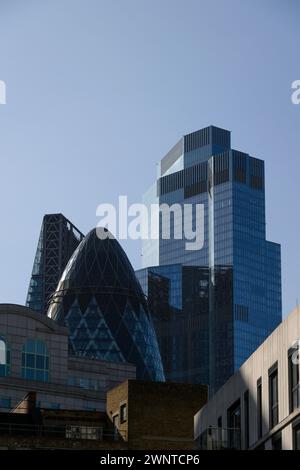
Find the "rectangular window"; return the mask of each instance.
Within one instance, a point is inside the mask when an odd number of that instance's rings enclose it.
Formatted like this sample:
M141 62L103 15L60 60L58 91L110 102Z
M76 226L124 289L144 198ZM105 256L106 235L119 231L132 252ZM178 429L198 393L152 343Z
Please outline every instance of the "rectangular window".
M228 447L231 449L240 449L241 447L240 443L241 423L241 411L240 400L238 400L229 408L227 412L228 436Z
M222 433L223 435L222 428L222 416L219 416L218 421L217 419L218 435L217 433L218 444L217 448L220 449L222 448Z
M9 409L11 408L11 399L9 398L3 397L1 398L0 399L0 408Z
M122 404L120 407L120 422L123 423L127 421L127 406L126 404Z
M6 365L6 344L3 339L2 341L0 338L0 365Z
M118 433L119 419L119 415L117 414L113 416L113 421L114 435L114 439L118 439Z
M257 382L257 437L259 440L262 436L262 380L260 377Z
M244 394L244 443L245 449L248 449L249 447L249 391L246 391Z
M68 385L72 386L76 386L76 378L72 376L69 376L68 379Z
M299 407L299 347L295 348L291 348L288 352L288 368L289 390L289 408L291 413Z
M86 405L85 408L86 411L96 412L97 411L95 407L91 405Z
M272 438L272 450L282 450L282 440L281 433L276 433Z
M50 409L60 409L60 404L58 403L51 403L50 407L52 408Z
M80 388L82 388L88 390L89 388L89 379L85 378L80 378L79 381Z
M30 353L30 355L28 352L27 356L26 367L31 368L35 368L35 355Z
M22 369L23 373L23 377L29 380L34 380L35 378L35 372L34 374L35 370L33 369L24 368Z
M44 381L44 371L42 370L36 370L36 380L40 381Z
M45 357L40 355L37 355L36 358L36 368L39 369L45 369Z
M278 373L277 362L269 370L269 424L271 429L278 424L279 416L278 392Z

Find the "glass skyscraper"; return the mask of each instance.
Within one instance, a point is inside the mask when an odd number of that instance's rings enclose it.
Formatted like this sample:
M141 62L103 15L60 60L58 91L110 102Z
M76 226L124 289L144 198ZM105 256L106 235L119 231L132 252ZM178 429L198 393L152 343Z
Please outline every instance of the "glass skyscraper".
M230 131L211 126L183 137L160 162L158 179L145 195L144 202L148 205L155 204L193 204L192 220L194 224L196 204L204 204L204 246L196 251L186 249L186 240L173 238L176 228L184 222L175 214L171 221L171 239L164 239L162 235L162 215L157 216L159 238L145 241L143 247L143 269L136 273L154 311L153 316L167 379L208 383L213 391L220 387L228 378L264 340L281 321L281 264L280 245L266 240L265 197L265 185L264 162L245 153L232 149ZM166 310L174 305L183 317L176 327L166 317ZM192 295L189 286L183 285L185 267L202 268L200 279L198 270L189 273L190 283L194 288ZM165 297L153 285L154 276L159 276L155 281L169 286ZM182 355L189 359L189 368L182 360ZM191 339L191 327L196 336ZM190 301L191 307L183 308ZM172 350L172 363L169 355Z
M137 271L136 274L147 295L149 308L151 312L157 335L166 377L170 382L209 383L209 362L208 351L209 331L208 318L209 296L209 269L191 266L183 266L179 263L174 265L158 266Z
M63 273L56 290L51 299L48 316L69 329L69 346L71 354L115 362L126 362L135 364L137 369L137 378L147 380L164 381L164 375L160 353L154 328L145 297L128 258L116 239L112 238L100 239L97 235L97 229L93 229L80 244L69 261Z
M74 251L85 236L62 214L48 214L44 216L40 233L29 286L26 302L26 306L41 313L46 314L50 298L56 289L57 285L65 267Z

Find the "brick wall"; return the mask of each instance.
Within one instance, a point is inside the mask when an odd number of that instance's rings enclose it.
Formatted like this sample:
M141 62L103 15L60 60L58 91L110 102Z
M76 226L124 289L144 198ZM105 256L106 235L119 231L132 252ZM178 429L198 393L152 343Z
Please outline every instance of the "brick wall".
M118 424L121 434L125 432L129 449L183 449L193 449L193 422L195 413L207 402L207 387L200 385L135 381L130 379L107 393L107 412L111 419L116 413L120 413L120 407L122 403L127 403L127 422Z

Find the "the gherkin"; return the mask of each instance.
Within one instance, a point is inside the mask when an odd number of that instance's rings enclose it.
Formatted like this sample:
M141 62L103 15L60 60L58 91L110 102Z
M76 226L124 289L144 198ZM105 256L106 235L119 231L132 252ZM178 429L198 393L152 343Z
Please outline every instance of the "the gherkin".
M48 312L48 316L69 328L69 342L71 353L82 356L92 357L109 361L134 363L137 368L137 377L141 379L159 381L164 380L164 376L158 344L145 297L131 265L124 251L118 242L106 229L93 229L80 244L68 263L52 298ZM105 239L103 235L103 230L107 231Z

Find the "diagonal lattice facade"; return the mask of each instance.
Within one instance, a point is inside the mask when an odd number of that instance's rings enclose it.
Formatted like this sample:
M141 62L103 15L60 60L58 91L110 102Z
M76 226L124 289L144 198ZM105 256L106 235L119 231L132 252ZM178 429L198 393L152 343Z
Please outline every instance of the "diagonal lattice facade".
M26 306L42 313L46 313L48 306L50 297L54 292L64 269L71 256L84 236L72 223L61 214L50 214L44 216L39 238L31 277L26 302Z
M49 317L68 327L69 331L69 345L71 353L82 356L91 357L114 362L126 362L135 364L137 368L137 377L146 380L165 380L157 340L145 298L131 265L125 253L117 241L113 238L99 239L96 230L92 230L81 243L70 260L61 278L56 291L52 297L48 313Z

